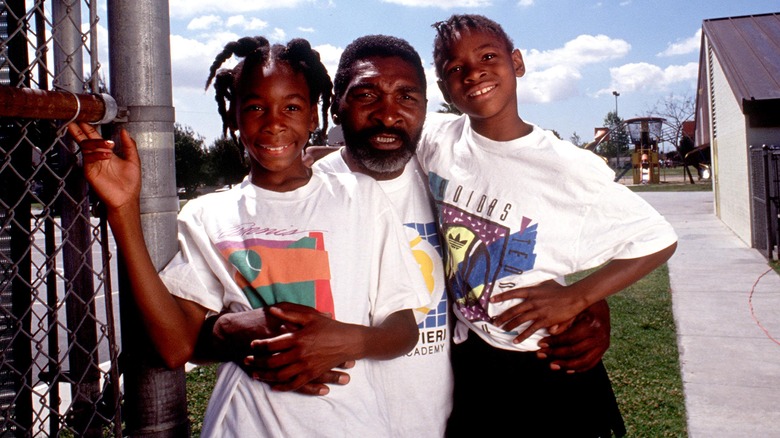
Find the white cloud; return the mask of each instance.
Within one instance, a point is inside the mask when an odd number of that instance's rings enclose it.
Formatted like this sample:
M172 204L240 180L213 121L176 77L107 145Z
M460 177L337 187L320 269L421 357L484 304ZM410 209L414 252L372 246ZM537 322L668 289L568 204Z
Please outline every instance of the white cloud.
M252 18L248 20L242 15L235 15L229 17L226 22L226 27L237 27L243 30L260 30L265 28L269 25L267 22L257 18Z
M274 28L273 31L266 37L272 42L277 42L286 43L287 41L286 33L283 29L279 28Z
M474 8L492 6L492 0L451 0L447 1L439 0L382 0L382 2L396 4L403 6L416 7L436 7L441 9L464 8Z
M334 78L338 65L339 60L344 49L343 48L334 46L329 44L319 45L312 48L320 54L321 61L326 68L332 80Z
M175 85L174 94L177 88L194 88L202 91L208 74L209 67L217 54L221 52L227 42L236 40L241 37L235 33L221 32L210 36L206 43L176 35L171 35L170 39L171 49L171 61L173 81ZM229 59L224 66L229 67L236 63Z
M655 92L668 90L671 85L684 82L696 83L698 75L698 63L694 62L683 65L674 65L663 68L659 66L643 62L641 63L633 63L610 69L610 74L612 79L610 87L600 90L596 95L608 94L615 90L630 92L637 91Z
M215 15L208 15L197 17L191 20L187 25L187 30L206 30L218 26L222 24L222 19Z
M626 55L631 50L631 45L622 39L613 39L605 35L579 35L578 37L565 43L563 47L551 50L541 51L534 49L529 50L524 56L526 63L526 68L531 71L537 68L545 68L557 65L567 65L575 67L602 62L608 60L620 58Z
M518 2L518 6L523 7L529 7L534 5L534 0L519 0Z
M529 73L518 83L518 99L520 103L544 103L565 100L578 94L578 86L582 76L578 70L570 66L558 65L545 70Z
M315 29L310 27L306 28L302 27L298 27L297 30L304 33L314 33L315 31Z
M286 8L292 8L309 3L314 3L318 0L234 0L218 2L211 0L169 0L169 6L170 16L175 18L188 17L200 14L209 13L223 13L227 14L236 13L246 13L269 9Z
M701 29L698 29L694 35L686 39L677 41L677 42L668 44L665 50L656 55L660 57L665 57L688 54L698 52L700 48L701 38Z

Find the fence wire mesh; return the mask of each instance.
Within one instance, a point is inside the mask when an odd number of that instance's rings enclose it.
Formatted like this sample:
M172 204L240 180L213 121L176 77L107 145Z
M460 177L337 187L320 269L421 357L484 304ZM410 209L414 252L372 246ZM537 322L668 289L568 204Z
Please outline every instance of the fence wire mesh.
M115 304L110 251L113 247L106 225L95 213L98 209L91 200L78 163L79 157L64 135L65 120L53 120L42 117L25 119L0 117L0 311L0 436L121 436L121 427L117 332L118 313ZM99 93L101 72L97 56L97 0L46 1L0 0L0 87Z

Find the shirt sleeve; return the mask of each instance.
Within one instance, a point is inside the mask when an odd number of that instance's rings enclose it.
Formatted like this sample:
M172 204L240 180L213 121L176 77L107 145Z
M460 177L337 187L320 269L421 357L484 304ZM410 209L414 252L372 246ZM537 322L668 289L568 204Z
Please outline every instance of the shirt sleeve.
M643 257L659 251L677 242L677 235L669 222L641 197L622 185L615 183L608 183L588 208L582 222L577 259L585 264L578 269L587 269L598 266L612 259L629 259Z
M396 311L408 309L416 309L430 304L431 298L419 267L413 256L412 251L403 229L401 220L391 206L389 201L377 184L377 197L382 199L383 208L377 218L377 228L375 234L375 256L376 263L371 264L376 271L372 277L376 279L375 294L372 298L374 304L371 317L371 325L379 325L388 316ZM415 312L416 319L421 319L425 316L417 315L421 312Z
M223 302L224 288L210 266L215 260L210 241L202 230L198 233L198 228L193 226L194 216L185 213L179 215L178 226L178 235L179 251L160 273L160 277L167 287L172 295L197 303L213 312L218 313L223 309Z

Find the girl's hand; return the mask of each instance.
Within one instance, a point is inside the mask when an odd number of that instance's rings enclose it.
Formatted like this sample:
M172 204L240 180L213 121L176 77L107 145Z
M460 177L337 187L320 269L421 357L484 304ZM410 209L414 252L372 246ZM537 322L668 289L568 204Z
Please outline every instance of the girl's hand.
M526 339L539 329L546 328L553 334L561 332L563 328L568 327L579 313L587 307L585 301L577 291L570 286L564 286L552 280L539 284L540 285L511 290L492 296L490 300L493 304L515 299L522 299L522 302L508 309L494 318L493 323L498 326L509 331L528 321L533 323L515 338L514 342L519 343Z
M109 209L117 209L130 204L137 205L140 199L141 181L141 167L136 144L124 128L120 133L120 141L118 153L114 154L115 142L103 139L93 126L86 123L70 123L66 129L79 146L82 153L85 178Z

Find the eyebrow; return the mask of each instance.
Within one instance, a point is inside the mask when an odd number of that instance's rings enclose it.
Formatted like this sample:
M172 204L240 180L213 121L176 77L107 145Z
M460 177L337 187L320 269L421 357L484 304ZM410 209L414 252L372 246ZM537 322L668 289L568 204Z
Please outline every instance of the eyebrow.
M283 96L283 99L291 99L296 98L304 100L309 100L308 96L300 93L292 93L287 95ZM253 93L246 93L242 98L242 100L261 99L268 97L263 96Z

